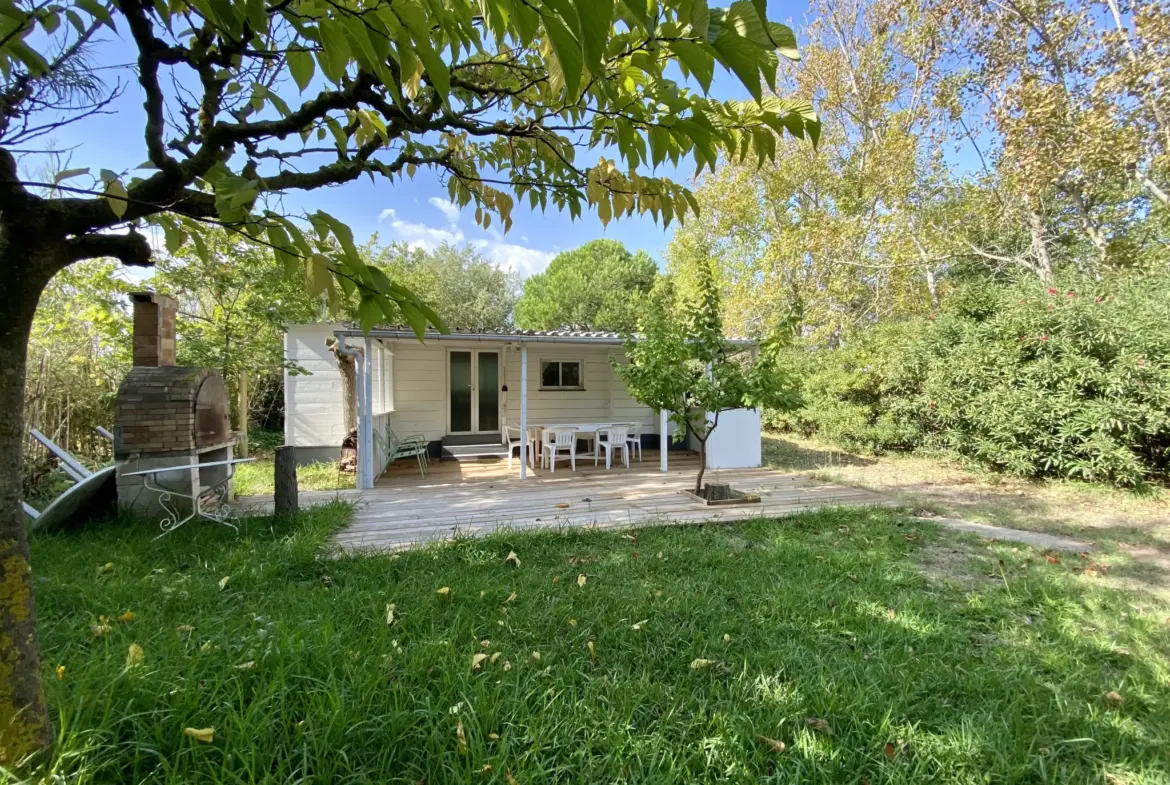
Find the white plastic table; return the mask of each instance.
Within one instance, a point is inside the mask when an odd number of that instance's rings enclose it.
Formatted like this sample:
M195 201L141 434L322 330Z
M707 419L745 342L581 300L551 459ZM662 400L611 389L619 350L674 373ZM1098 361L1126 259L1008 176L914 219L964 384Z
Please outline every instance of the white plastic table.
M228 485L235 472L235 466L257 460L254 458L241 458L229 460L189 464L126 473L122 476L143 476L145 488L159 494L159 502L167 514L160 523L162 532L156 539L166 535L193 519L199 517L227 526L238 532L238 528L227 519L226 506ZM209 468L219 466L228 466L226 477L209 487L196 486L197 490L193 493L187 493L158 484L158 475L195 469ZM192 512L181 518L182 510L170 501L177 496L190 501ZM205 511L202 506L202 497L210 492L218 504L214 511Z
M596 454L596 444L598 432L613 426L615 422L593 422L591 423L566 423L544 424L530 424L529 427L542 431L556 429L576 429L578 437L582 437L593 441ZM542 446L540 455L542 468L544 459L543 444L543 434L539 434L537 442Z

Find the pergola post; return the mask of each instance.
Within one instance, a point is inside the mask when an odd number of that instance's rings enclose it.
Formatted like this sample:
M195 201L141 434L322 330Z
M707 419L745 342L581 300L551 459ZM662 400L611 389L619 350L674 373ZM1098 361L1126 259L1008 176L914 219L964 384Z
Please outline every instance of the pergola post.
M372 375L373 365L372 361L373 343L370 337L364 338L363 374L362 385L363 389L362 418L364 429L359 431L362 446L359 450L359 457L364 456L361 462L363 471L361 487L365 489L373 488L373 480L375 459L373 453L373 436Z
M520 379L520 478L525 480L527 476L528 455L527 426L527 409L528 393L527 389L528 379L528 352L526 344L521 344Z
M668 431L668 413L664 408L660 413L660 472L664 473L668 471L668 460L667 455L669 442Z

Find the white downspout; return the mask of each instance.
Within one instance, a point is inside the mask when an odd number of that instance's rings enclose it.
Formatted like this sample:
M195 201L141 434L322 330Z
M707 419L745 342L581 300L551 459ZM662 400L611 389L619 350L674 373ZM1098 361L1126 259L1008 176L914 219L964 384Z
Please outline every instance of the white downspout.
M520 436L521 440L520 455L520 479L526 479L527 475L528 444L527 439L527 409L528 393L527 388L528 366L528 354L527 345L521 345L520 380Z

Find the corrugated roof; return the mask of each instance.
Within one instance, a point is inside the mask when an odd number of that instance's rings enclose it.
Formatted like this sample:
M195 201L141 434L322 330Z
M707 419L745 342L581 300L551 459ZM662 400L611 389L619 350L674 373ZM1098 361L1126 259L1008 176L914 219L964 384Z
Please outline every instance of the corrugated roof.
M473 330L452 327L447 334L442 334L437 331L428 329L424 334L424 338L442 340L517 340L587 342L614 344L622 344L626 336L619 332L590 330L567 327L553 330L523 330L519 329L495 330ZM369 335L373 337L416 337L411 327L398 325L388 325L373 328ZM750 339L726 337L727 344L747 346L755 343ZM360 327L352 323L345 326L345 332L352 334L361 334Z

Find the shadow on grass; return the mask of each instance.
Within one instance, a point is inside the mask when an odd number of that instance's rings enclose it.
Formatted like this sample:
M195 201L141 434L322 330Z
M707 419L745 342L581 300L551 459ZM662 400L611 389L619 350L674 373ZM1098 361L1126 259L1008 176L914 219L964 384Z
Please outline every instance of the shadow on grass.
M877 460L830 448L814 448L800 445L792 440L776 434L770 434L764 439L763 450L763 459L766 465L782 471L802 471L826 469L847 466L873 466Z

